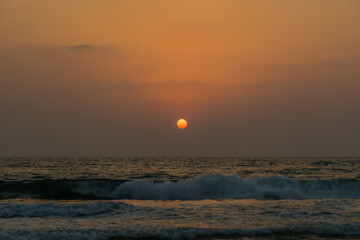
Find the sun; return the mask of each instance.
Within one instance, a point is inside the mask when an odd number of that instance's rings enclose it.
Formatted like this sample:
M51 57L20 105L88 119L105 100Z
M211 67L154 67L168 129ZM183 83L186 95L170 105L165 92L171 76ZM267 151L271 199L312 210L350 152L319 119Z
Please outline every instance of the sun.
M187 126L187 121L184 119L179 119L177 122L177 127L180 129L185 129Z

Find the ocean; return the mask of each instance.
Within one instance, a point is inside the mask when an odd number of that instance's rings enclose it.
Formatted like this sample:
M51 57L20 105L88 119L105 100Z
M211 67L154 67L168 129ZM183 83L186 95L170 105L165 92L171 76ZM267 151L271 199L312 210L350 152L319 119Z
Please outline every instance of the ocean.
M0 158L0 240L64 240L68 239L105 240L130 239L314 239L360 239L360 158L86 158Z

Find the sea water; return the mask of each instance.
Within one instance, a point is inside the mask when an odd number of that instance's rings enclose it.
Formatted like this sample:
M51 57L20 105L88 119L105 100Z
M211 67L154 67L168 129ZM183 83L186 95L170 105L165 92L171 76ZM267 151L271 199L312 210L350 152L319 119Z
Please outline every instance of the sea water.
M360 158L0 158L0 239L33 240L102 239L256 239L360 239Z

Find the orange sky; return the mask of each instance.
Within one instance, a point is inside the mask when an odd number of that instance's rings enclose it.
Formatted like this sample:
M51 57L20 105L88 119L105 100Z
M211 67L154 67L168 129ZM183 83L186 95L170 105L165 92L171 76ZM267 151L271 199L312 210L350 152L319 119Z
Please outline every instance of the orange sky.
M229 156L268 155L345 155L360 154L359 150L347 141L359 138L358 113L360 86L360 2L356 0L287 1L283 0L112 0L99 1L91 0L62 1L48 0L0 0L0 111L9 118L0 120L6 128L0 143L8 147L0 155L15 154L37 154L164 155L225 155ZM179 136L174 127L177 119L182 117L190 120L187 132ZM40 149L41 144L49 144L47 153ZM333 143L327 138L331 131L335 131ZM38 139L29 145L30 139Z

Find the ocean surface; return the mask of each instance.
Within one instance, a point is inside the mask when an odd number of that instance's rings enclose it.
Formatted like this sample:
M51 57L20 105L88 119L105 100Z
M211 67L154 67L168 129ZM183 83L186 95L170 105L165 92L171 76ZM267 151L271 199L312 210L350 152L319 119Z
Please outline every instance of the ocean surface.
M310 239L360 239L360 158L0 158L0 240L7 240L64 240L68 239L101 240L132 239Z

